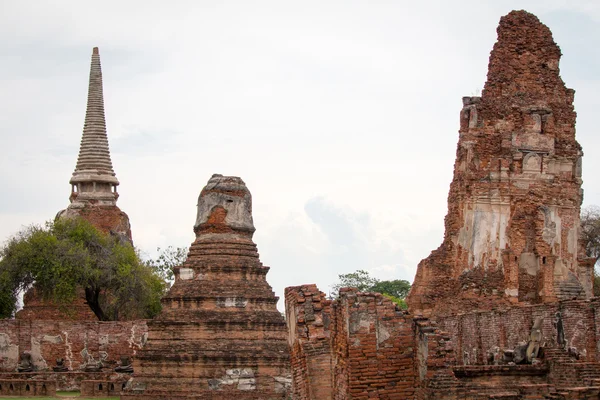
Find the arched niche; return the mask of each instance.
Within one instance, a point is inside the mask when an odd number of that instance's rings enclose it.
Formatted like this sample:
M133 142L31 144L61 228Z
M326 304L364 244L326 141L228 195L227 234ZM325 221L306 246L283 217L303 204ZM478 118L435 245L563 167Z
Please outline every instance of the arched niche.
M541 172L541 162L542 162L541 158L538 154L534 153L528 153L523 159L523 171L526 172Z

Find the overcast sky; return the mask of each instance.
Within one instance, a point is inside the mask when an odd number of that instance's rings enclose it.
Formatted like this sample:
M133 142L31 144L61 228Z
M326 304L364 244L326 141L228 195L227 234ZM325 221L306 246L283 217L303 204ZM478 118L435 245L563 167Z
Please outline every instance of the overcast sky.
M192 241L198 194L213 173L241 176L253 194L255 237L263 263L272 267L267 279L281 297L285 286L314 283L327 292L339 274L365 269L380 279L413 279L418 262L441 244L456 147L462 96L481 94L499 19L513 9L527 9L549 26L562 50L561 74L568 87L576 89L577 137L584 149L584 205L600 204L600 145L596 118L600 104L600 1L306 1L105 1L101 2L0 0L0 238L5 238L32 223L43 223L69 204L70 178L75 166L84 119L91 52L98 45L102 63L108 135L115 171L121 183L118 206L130 216L134 241L147 257L154 256L156 247L188 246Z

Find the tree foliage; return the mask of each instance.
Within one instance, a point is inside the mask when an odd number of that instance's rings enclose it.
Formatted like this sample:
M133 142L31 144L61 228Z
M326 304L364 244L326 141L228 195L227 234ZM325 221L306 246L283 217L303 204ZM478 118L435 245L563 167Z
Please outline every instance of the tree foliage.
M596 206L591 206L582 210L581 217L581 238L585 248L586 256L595 258L597 262L600 257L600 208Z
M356 272L338 275L339 282L331 286L336 296L340 288L347 287L355 287L361 292L376 292L382 294L404 309L408 308L404 300L411 286L409 282L405 280L380 280L370 276L369 272L364 270L357 270Z
M587 257L591 257L595 259L595 264L597 265L600 258L600 208L596 206L591 206L582 210L581 215L581 239ZM598 271L594 270L594 296L600 296L600 278Z
M186 259L188 251L188 248L184 247L180 247L176 248L172 246L169 246L163 249L159 247L157 248L158 256L156 259L150 259L145 261L144 263L167 282L171 286L174 280L174 274L173 270L174 268L182 265Z
M336 294L338 293L340 288L348 287L352 287L356 288L361 292L368 292L373 286L379 282L376 278L371 277L367 271L363 270L357 270L356 272L338 275L339 282L331 286Z
M385 280L383 281L378 281L371 289L371 291L389 295L399 299L403 299L407 296L411 286L409 282L405 280L393 280L389 281Z
M114 236L104 234L83 219L73 218L48 222L44 227L32 226L24 229L8 240L0 250L0 317L8 317L14 314L18 294L34 286L37 292L43 298L54 302L68 310L67 305L83 294L87 303L99 320L109 320L143 318L151 318L160 311L160 299L167 287L162 276L142 262L132 245Z

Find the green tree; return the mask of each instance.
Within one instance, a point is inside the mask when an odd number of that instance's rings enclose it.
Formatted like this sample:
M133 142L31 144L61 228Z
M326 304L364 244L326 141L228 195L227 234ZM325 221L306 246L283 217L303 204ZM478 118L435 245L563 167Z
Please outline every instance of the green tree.
M160 311L160 300L167 287L164 279L141 261L134 247L114 236L104 234L82 218L62 219L46 223L45 227L33 226L24 229L8 240L0 250L0 317L8 317L14 314L18 294L29 289L35 285L36 292L43 298L54 302L68 310L68 305L82 293L89 307L101 321L122 319L151 318Z
M403 299L407 296L411 286L409 282L405 280L393 280L389 281L385 280L383 281L378 281L371 289L371 291L389 295L399 299Z
M371 277L367 271L363 270L357 270L356 272L337 275L340 281L332 286L336 296L340 288L348 287L352 287L356 288L361 292L365 292L369 291L373 286L379 282L376 278Z
M188 247L182 247L174 248L173 246L169 246L163 249L159 247L157 248L158 256L156 259L150 259L143 262L153 270L167 282L172 285L174 278L174 274L173 270L174 268L182 265L186 259L188 251Z
M361 292L376 292L382 294L404 309L408 308L404 300L411 286L409 282L405 280L380 280L369 275L368 271L362 270L357 270L356 272L338 275L339 282L331 286L336 297L340 288L347 287L355 287Z
M591 206L582 210L581 215L581 239L587 257L591 257L595 259L595 264L597 265L600 258L600 208L596 206ZM596 268L594 271L594 296L600 296L600 277Z

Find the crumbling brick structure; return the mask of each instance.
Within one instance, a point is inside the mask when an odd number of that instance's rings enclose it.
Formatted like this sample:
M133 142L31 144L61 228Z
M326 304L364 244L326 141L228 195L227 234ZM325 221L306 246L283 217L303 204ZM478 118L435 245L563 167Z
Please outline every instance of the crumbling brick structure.
M575 139L575 112L573 106L574 90L566 88L559 74L560 49L553 40L550 30L533 15L524 11L514 11L501 19L498 29L498 39L490 56L488 78L481 97L464 97L460 119L460 127L453 181L450 186L444 240L441 246L420 263L408 300L411 311L431 315L519 302L531 304L576 298L585 299L592 295L592 263L586 259L579 244L581 190L581 147Z
M60 305L50 300L45 299L37 292L35 286L26 292L23 299L24 307L16 313L15 318L22 320L47 320L96 321L97 317L92 311L85 300L85 295L83 290L79 290L78 295L75 299L67 305Z
M600 391L600 309L597 299L591 299L593 261L585 258L579 243L581 192L581 148L575 139L574 91L566 88L557 72L560 51L547 27L526 11L513 11L499 21L498 40L491 54L488 77L482 97L464 97L454 175L449 194L445 236L442 245L420 264L408 299L409 313L399 311L381 295L341 289L339 298L330 302L314 285L286 288L286 308L293 372L293 392L297 399L435 399L439 400L528 399L597 399Z
M414 354L414 331L412 318L399 309L389 300L379 293L359 293L354 289L342 289L338 300L334 302L326 299L324 293L320 292L314 284L286 288L286 319L288 323L293 375L293 395L296 400L311 399L405 399L414 398L416 383L416 368Z
M46 398L50 396L54 397L56 393L56 387L55 382L51 380L45 381L41 380L35 381L30 381L22 379L4 379L0 378L0 396L25 396L29 397L36 396L34 397L40 396Z
M247 399L255 400L286 399L291 381L285 321L276 307L277 299L266 280L269 267L263 266L252 238L254 231L251 195L241 178L213 175L199 196L197 218L194 228L196 239L191 245L187 259L182 266L175 268L175 282L167 295L161 300L163 308L159 316L149 322L148 344L135 356L133 381L122 398L135 400L148 399Z
M32 384L36 382L41 389L41 382L53 381L55 385L47 386L49 395L51 387L55 386L59 390L78 390L83 380L125 381L129 379L129 374L119 374L114 372L114 368L118 366L121 357L126 356L132 358L145 342L147 333L146 320L113 322L59 320L0 320L0 381L22 380ZM17 372L21 354L29 353L32 365L32 372ZM97 373L86 371L86 366L99 361L103 364ZM64 371L54 371L57 359L64 360Z
M435 321L399 310L383 295L375 293L359 293L354 289L342 289L338 300L329 300L313 284L286 288L286 315L288 324L293 382L292 393L295 399L440 399L444 400L475 399L597 399L600 389L600 353L597 348L600 337L600 306L597 301L571 300L551 304L513 305L504 310L475 312L438 317ZM534 323L538 318L541 322L540 339L541 351L531 365L514 359L515 348L525 353Z

